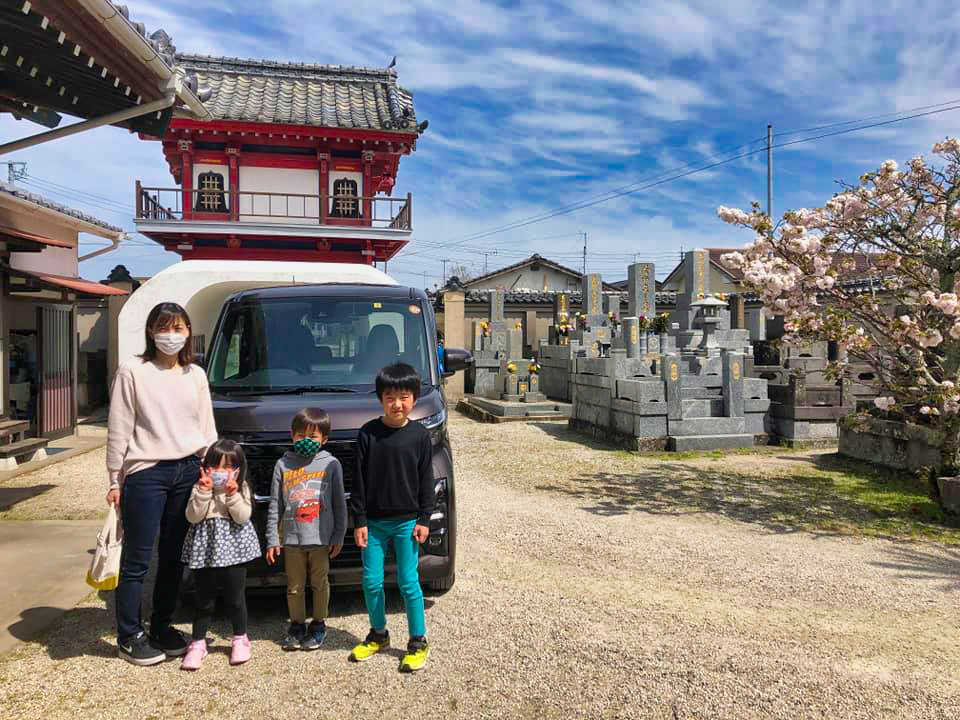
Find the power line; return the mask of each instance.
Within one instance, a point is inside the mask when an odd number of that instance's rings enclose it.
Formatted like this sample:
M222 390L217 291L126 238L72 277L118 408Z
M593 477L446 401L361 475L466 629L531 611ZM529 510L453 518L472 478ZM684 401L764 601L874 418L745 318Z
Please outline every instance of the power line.
M716 168L767 150L765 146L760 148L740 153L728 158L701 166L685 172L680 172L643 184L637 183L615 192L611 192L596 199L560 207L502 228L496 228L476 234L462 240L449 243L448 247L517 229L565 215L600 204L616 198L632 194ZM843 129L791 141L772 144L772 149L786 147L850 133L950 111L960 109L960 103L948 107L937 109L861 126ZM410 253L406 257L418 254Z
M960 98L945 102L906 109L900 111L864 117L854 120L842 121L834 123L802 129L791 130L775 133L773 137L778 138L809 132L814 132L876 119L898 116L904 113L911 113L960 103Z

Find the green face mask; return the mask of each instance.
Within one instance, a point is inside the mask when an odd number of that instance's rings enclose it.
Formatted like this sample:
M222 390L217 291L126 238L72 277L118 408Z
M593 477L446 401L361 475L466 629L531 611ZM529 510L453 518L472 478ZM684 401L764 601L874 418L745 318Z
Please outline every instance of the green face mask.
M303 456L313 456L320 452L322 448L321 444L311 438L304 437L294 443L292 447L294 452Z

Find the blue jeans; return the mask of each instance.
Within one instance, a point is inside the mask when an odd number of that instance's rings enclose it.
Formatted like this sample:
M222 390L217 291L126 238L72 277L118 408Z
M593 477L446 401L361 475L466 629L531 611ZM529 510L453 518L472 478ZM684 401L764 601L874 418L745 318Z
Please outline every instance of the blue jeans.
M161 461L154 466L132 474L125 479L121 493L121 515L124 533L118 584L115 597L118 641L122 642L140 633L143 629L141 615L142 585L147 574L154 544L159 533L157 573L153 596L151 631L157 632L171 623L176 606L184 565L181 561L182 548L188 527L185 512L192 489L199 477L200 460L192 456L181 460Z
M412 535L416 521L372 520L368 521L368 547L362 550L363 575L362 580L364 595L372 630L383 631L386 627L384 584L384 563L388 544L392 541L396 558L398 586L406 608L409 636L414 637L425 636L424 602L418 574L419 545Z

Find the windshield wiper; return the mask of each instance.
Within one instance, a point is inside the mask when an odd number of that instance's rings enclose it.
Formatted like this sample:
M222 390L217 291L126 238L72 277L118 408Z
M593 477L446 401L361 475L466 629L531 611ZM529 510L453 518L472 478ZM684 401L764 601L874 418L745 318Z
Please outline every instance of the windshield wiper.
M214 386L213 391L223 393L249 396L266 395L295 394L320 393L353 393L358 392L348 387L340 386L307 385L303 386L283 387L248 389L240 387L235 388Z

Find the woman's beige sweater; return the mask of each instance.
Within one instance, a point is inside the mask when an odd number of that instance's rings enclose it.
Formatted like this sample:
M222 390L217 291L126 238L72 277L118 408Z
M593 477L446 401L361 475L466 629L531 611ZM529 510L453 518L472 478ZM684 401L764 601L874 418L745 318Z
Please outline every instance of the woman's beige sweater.
M203 369L196 365L169 369L161 368L153 362L135 359L120 365L113 383L108 423L107 462L111 488L120 486L125 477L165 460L174 460L203 453L217 438L209 386Z

